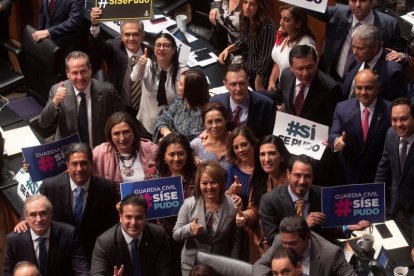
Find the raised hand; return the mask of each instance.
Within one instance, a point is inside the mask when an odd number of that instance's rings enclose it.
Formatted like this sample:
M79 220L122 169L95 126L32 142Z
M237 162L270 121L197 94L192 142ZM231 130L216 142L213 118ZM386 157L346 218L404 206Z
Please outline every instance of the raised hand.
M190 225L190 228L193 235L198 235L202 233L203 233L204 229L204 227L200 224L198 222L198 218L194 218Z
M346 133L344 132L342 132L342 135L336 139L335 138L334 145L334 150L337 151L342 151L343 149L346 145L345 141L346 137Z
M53 105L56 107L60 106L59 105L64 99L67 94L67 90L65 86L64 88L64 84L63 81L62 81L59 88L58 88L54 97L52 101L53 101Z

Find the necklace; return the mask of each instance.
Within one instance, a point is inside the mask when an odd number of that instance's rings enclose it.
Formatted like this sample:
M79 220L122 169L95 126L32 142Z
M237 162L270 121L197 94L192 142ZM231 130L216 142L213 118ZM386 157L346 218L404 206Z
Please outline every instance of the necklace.
M119 160L121 161L120 165L121 173L128 177L130 177L134 175L133 165L136 159L136 156L134 156L131 154L124 154L118 153Z

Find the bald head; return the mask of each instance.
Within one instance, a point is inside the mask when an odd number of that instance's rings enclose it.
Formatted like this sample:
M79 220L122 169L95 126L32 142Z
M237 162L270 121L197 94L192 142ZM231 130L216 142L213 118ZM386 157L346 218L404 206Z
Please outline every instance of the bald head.
M40 276L40 273L36 266L32 263L27 261L24 261L17 263L14 269L14 271L13 276Z
M377 97L380 91L380 84L379 77L373 70L369 69L364 69L356 74L355 79L354 77L355 85L354 91L357 99L360 103L366 107L372 104Z

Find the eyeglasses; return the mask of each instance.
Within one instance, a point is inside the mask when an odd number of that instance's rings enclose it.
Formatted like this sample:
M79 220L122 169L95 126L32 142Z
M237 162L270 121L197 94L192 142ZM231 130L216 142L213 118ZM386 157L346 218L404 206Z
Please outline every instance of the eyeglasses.
M165 49L170 49L172 45L168 43L160 44L162 43L157 43L156 45L155 43L155 48L158 49L164 48Z

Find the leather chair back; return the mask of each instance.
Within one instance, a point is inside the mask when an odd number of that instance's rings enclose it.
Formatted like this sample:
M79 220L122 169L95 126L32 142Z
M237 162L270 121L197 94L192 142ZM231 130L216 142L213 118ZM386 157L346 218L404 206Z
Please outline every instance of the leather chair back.
M195 263L196 265L201 264L208 265L214 268L220 275L233 276L249 276L253 275L253 268L251 264L235 259L223 256L216 255L202 252L198 252Z
M40 104L44 105L47 103L49 91L52 85L65 79L62 73L64 72L63 64L61 62L60 49L49 37L38 42L33 40L32 35L36 30L35 28L29 25L26 25L22 37L23 61L23 72L25 77L29 95L33 96Z

